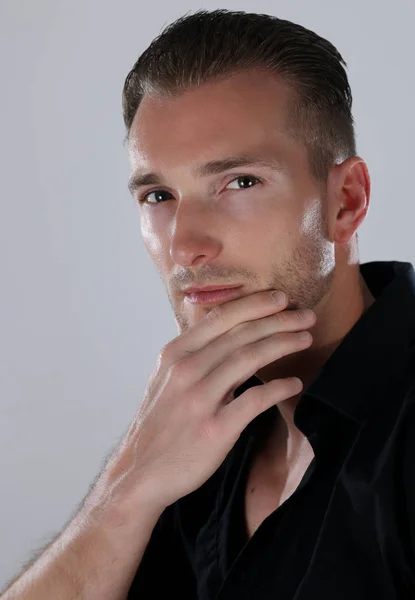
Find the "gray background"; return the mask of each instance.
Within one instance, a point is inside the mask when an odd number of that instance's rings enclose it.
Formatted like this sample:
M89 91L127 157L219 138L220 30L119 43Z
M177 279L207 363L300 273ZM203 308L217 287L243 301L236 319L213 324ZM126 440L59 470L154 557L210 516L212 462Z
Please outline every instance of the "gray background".
M1 279L0 312L0 460L1 482L0 539L0 588L36 550L56 535L86 493L108 453L114 449L133 418L161 347L178 334L165 290L141 242L138 208L127 191L129 169L121 111L121 93L124 79L140 53L166 25L189 10L222 8L268 13L300 23L332 41L346 59L354 100L358 153L367 161L373 184L369 215L360 229L360 262L397 259L415 262L413 172L415 49L413 29L415 6L413 0L388 2L323 0L249 1L198 4L191 2L72 0L0 0L0 155L1 184L0 255Z

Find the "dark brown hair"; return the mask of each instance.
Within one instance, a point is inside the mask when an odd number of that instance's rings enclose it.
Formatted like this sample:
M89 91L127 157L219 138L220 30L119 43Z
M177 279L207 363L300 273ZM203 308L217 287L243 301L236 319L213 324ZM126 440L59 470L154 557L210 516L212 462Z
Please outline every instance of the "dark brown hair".
M326 182L330 166L356 154L354 124L352 113L352 95L345 69L347 65L338 51L330 42L300 25L270 15L220 9L215 11L200 10L193 14L185 15L166 27L141 55L126 78L122 96L123 118L127 131L124 143L128 140L133 119L144 95L172 97L187 89L209 82L219 82L242 70L253 69L276 73L289 85L293 92L292 101L286 123L287 132L307 147L311 172L318 181Z

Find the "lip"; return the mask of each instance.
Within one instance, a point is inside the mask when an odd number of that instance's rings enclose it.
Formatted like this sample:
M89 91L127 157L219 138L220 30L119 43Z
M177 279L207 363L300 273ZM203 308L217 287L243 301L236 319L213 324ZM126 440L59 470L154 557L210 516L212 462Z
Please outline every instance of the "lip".
M235 286L228 288L221 288L215 287L215 289L209 291L203 290L199 290L192 293L185 293L185 301L195 304L211 304L222 301L231 299L232 297L236 297L238 294L237 290L238 290L243 286Z
M223 285L200 286L189 287L184 290L185 294L211 291L218 290L231 289L242 286L242 284L238 284L230 285L225 284Z

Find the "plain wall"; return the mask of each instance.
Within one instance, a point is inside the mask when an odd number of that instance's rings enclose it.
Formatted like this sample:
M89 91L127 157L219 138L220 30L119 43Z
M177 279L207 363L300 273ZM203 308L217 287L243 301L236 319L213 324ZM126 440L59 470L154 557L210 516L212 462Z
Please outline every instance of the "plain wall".
M0 302L0 460L1 482L0 539L0 588L20 569L22 563L59 531L85 495L108 453L115 447L133 419L161 347L178 334L165 290L142 243L139 227L139 212L127 189L129 168L121 110L121 93L125 77L140 54L164 26L190 10L222 8L268 13L300 23L332 41L346 60L354 101L358 153L367 161L372 180L371 210L359 231L361 263L374 260L415 260L414 233L413 161L415 73L415 45L413 31L415 7L413 0L395 2L312 0L213 2L122 1L0 0L0 137L1 207L0 230L1 289Z

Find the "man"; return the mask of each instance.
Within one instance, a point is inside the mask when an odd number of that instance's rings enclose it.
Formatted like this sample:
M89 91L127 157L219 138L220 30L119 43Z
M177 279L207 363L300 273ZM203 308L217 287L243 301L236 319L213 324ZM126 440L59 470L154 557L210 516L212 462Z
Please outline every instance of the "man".
M139 206L143 241L167 289L180 335L162 350L135 420L71 526L36 571L19 580L21 595L1 597L34 600L47 597L99 599L179 597L183 600L268 599L410 598L415 594L415 544L414 513L415 275L412 264L394 261L359 265L357 231L369 208L370 182L366 162L356 154L350 92L342 57L330 43L298 25L269 16L219 10L201 11L178 20L150 45L128 75L122 95L132 173L128 187ZM284 293L273 302L271 290ZM222 291L199 290L211 286Z
M180 334L189 330L222 300L190 302L184 291L190 286L240 284L232 299L270 288L284 291L288 298L288 311L306 307L315 311L311 346L266 364L236 392L235 397L252 386L293 375L302 379L305 391L275 404L248 426L220 468L203 487L172 505L156 527L129 594L133 599L148 589L158 598L168 591L183 598L280 598L401 598L415 593L415 538L408 535L415 517L412 506L411 453L404 440L415 434L405 421L407 386L414 382L415 282L412 266L394 262L359 265L357 231L368 210L371 183L365 162L356 155L351 112L351 94L340 55L329 42L298 26L266 16L203 10L174 24L139 58L124 87L124 113L132 172L130 189L139 206L142 237L168 292ZM227 157L252 156L245 164ZM197 166L214 163L198 173Z

